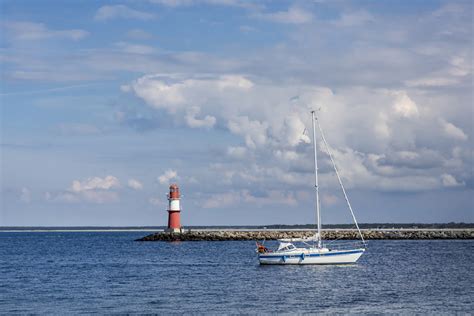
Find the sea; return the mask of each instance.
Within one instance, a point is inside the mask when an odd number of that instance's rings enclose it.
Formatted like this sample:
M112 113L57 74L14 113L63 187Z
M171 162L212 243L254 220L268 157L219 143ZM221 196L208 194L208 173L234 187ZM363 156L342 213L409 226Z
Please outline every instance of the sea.
M7 314L145 314L232 314L315 313L426 314L474 314L474 240L424 240L370 241L368 250L356 264L315 266L259 266L253 241L190 242L138 242L134 240L147 234L146 232L0 232L0 314Z

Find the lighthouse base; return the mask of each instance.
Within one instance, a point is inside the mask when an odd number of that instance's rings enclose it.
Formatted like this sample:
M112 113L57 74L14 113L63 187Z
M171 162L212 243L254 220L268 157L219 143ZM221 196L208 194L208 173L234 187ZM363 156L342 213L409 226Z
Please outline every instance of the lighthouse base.
M174 233L183 233L184 231L185 230L181 227L182 228L167 228L164 230L165 232Z

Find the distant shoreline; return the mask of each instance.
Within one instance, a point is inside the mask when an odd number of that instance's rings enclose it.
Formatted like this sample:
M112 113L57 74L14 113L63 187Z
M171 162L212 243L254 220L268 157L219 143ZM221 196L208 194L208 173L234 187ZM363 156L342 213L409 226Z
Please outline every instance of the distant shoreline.
M154 232L163 230L167 227L161 226L0 226L0 232L132 232L149 231ZM474 223L456 223L453 222L449 223L359 223L360 229L393 230L439 230L446 229L450 230L474 229ZM290 231L305 230L311 230L315 228L314 224L299 224L293 225L272 224L268 225L243 225L185 226L185 229L209 231L247 230L252 231L269 231L273 230L277 231L286 230ZM352 224L329 224L322 227L326 230L338 230L353 229L356 227Z
M79 232L83 233L92 232L104 233L121 232L163 232L165 228L155 229L114 229L109 229L0 229L0 233L11 233L15 232L22 233L36 233L59 232ZM461 232L468 231L466 232L474 231L474 228L386 228L382 229L362 228L361 231L366 232L376 231L381 232L445 232L454 231ZM240 229L230 228L218 228L212 229L209 228L205 229L186 229L186 231L199 232L212 232L216 233L221 232L303 232L314 231L314 229L258 229L244 228ZM344 232L349 232L356 231L356 229L338 228L327 228L323 231L333 232L331 231Z

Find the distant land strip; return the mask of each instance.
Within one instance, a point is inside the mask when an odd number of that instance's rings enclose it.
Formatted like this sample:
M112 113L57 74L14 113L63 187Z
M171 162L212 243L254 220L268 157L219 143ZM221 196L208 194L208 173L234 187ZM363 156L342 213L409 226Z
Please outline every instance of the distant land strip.
M0 226L0 231L159 231L164 229L164 226ZM474 229L474 223L452 222L448 223L359 223L360 229ZM297 224L293 225L275 224L267 225L212 225L206 226L202 225L198 226L194 225L185 227L186 229L197 230L243 230L247 229L252 230L307 230L316 228L314 224ZM352 229L356 227L352 224L327 224L322 227L326 229Z
M215 241L270 240L294 238L302 238L314 235L314 230L214 230L210 231L202 230L189 230L182 233L176 233L158 232L136 240L137 241ZM421 239L474 239L474 229L365 229L361 231L365 240L385 240L410 239L414 240ZM322 238L326 240L353 240L360 239L357 230L351 229L330 229L322 232Z

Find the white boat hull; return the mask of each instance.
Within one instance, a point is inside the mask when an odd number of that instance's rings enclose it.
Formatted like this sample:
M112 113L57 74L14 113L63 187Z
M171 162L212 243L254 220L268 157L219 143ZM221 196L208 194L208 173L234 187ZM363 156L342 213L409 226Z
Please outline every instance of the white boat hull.
M361 248L360 249L344 250L331 250L323 252L302 250L287 252L274 252L259 254L259 262L263 265L304 265L327 264L346 264L355 263L365 251L365 249Z

